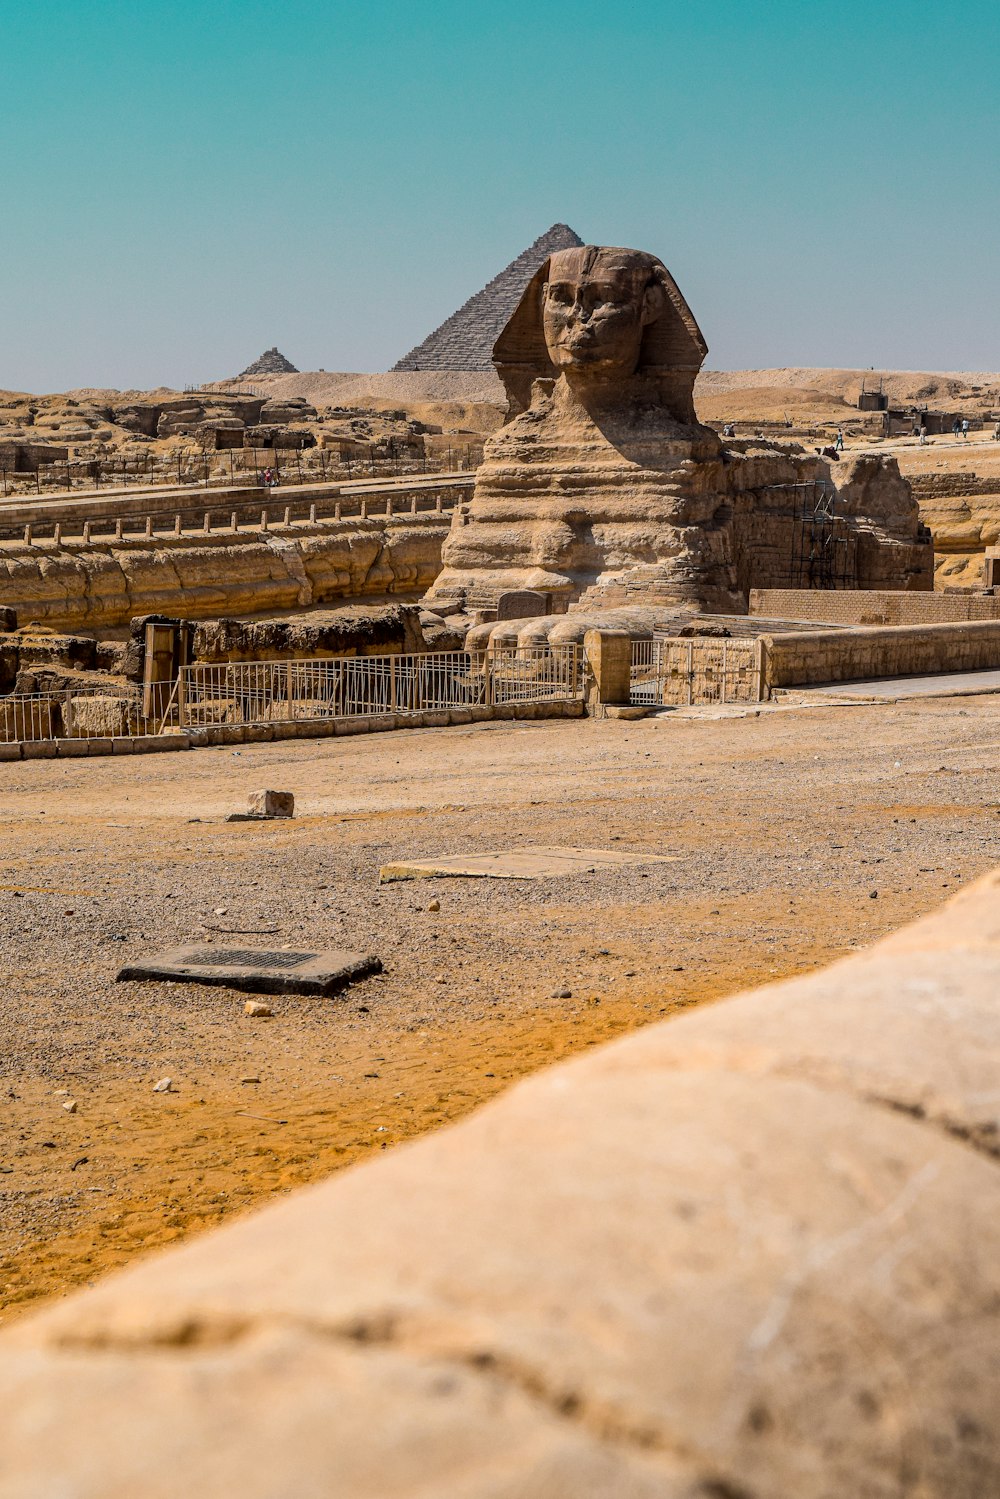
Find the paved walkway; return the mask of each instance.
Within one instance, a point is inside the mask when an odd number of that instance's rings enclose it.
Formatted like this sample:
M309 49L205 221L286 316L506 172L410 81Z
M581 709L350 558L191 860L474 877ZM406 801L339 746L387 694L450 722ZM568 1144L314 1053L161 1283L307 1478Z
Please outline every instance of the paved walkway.
M787 689L797 696L844 699L894 699L921 697L947 697L963 695L1000 693L1000 670L986 670L912 677L902 677L833 683L821 686Z

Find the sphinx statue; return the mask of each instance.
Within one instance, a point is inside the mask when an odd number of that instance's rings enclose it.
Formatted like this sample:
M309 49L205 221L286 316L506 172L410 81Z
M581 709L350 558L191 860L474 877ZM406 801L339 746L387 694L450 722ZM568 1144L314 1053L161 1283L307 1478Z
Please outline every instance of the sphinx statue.
M668 269L653 255L625 248L585 246L556 252L538 269L495 345L493 359L509 399L506 422L486 445L473 496L457 511L442 553L443 569L424 603L431 612L481 611L480 618L493 616L505 597L522 596L538 601L538 615L645 602L699 611L746 612L748 587L778 583L772 573L792 546L779 514L791 488L823 479L829 469L800 449L764 444L755 455L726 451L717 433L697 421L693 397L695 379L708 350L700 329ZM916 506L911 504L900 541L914 540ZM772 504L758 493L781 489L786 498ZM904 581L863 586L927 586Z

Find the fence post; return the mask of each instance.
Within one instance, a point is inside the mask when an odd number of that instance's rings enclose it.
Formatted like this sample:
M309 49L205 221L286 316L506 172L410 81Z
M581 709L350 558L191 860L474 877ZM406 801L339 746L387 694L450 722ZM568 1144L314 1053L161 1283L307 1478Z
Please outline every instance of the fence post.
M606 705L626 705L630 702L631 687L632 639L627 630L590 629L584 634L584 649L590 675L588 697L591 713L603 718Z
M123 533L123 522L121 517L117 517L115 525L114 540L121 540Z
M395 712L397 709L397 667L396 656L390 657L390 711Z
M186 727L187 719L187 683L186 674L187 668L181 667L178 672L177 685L177 698L178 725L181 730Z
M181 534L182 524L182 519L181 514L178 513L175 517L174 530L173 535L178 538Z
M206 511L204 517L203 528L204 534L210 534L211 530L211 512Z
M53 537L53 542L57 545L61 544L62 530L60 522L56 522L54 526Z
M727 683L728 661L727 641L723 638L722 645L722 672L721 693L720 700L722 705L725 705L727 700Z
M82 539L84 543L89 543L91 539L91 522L87 519L83 525Z
M71 695L70 690L66 689L63 695L63 725L64 737L74 737L72 732L73 726L73 712Z
M484 705L493 706L494 692L492 664L492 646L488 645L484 655L483 671L484 681Z
M288 661L286 668L286 685L287 707L287 716L289 720L293 720L294 714L293 681L292 662Z
M147 515L145 521L145 539L149 540L152 538L153 530L153 521L151 515Z
M764 701L766 658L767 651L764 637L758 637L755 643L755 669L757 680L757 702Z
M688 663L687 672L688 694L688 706L693 705L693 674L694 670L693 659L693 652L694 648L693 641L688 641Z
M23 540L25 545L30 545L32 540L32 527L31 523L27 523L24 527Z

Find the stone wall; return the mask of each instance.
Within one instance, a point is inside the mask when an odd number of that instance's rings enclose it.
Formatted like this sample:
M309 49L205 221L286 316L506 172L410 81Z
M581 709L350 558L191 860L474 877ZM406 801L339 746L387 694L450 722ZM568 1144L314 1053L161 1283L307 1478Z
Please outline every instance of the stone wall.
M812 621L844 625L910 625L1000 619L1000 596L900 591L778 589L751 589L749 615L771 619Z
M1000 877L994 874L935 914L847 962L655 1025L522 1083L473 1116L141 1264L16 1325L2 1340L0 1486L7 1495L67 1494L76 1499L171 1499L179 1492L258 1499L293 1493L395 1499L455 1494L479 1499L837 1499L918 1494L924 1499L981 1499L1000 1491L1000 1180L996 1104L1000 1057Z
M764 643L764 696L777 687L1000 668L1000 621L984 622L806 631L761 637Z
M394 594L415 596L429 587L439 571L441 548L448 531L448 516L433 514L348 519L247 534L216 534L84 542L66 540L56 550L50 545L6 545L0 555L0 604L15 609L20 619L42 623L54 628L99 630L124 626L136 615L156 613L195 619L286 610L340 600Z

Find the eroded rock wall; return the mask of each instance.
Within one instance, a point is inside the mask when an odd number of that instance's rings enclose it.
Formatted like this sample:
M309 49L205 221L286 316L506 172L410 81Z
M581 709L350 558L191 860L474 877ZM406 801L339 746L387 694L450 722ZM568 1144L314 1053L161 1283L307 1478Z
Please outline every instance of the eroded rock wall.
M0 551L0 604L16 609L19 619L58 628L98 630L121 627L138 614L160 613L194 619L284 610L340 600L394 594L414 596L430 587L439 570L441 547L448 528L447 519L432 514L391 518L354 519L267 532L157 538L154 544L136 540L5 546Z

